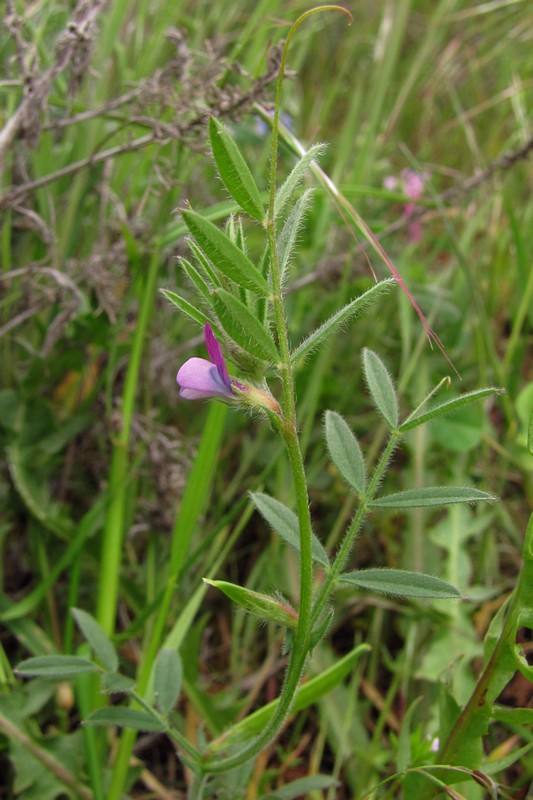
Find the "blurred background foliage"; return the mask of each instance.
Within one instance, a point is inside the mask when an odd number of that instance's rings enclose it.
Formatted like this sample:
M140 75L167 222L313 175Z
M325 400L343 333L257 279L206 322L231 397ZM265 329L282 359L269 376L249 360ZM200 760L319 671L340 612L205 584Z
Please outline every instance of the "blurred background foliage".
M66 609L74 604L93 612L102 563L101 538L108 510L111 450L124 431L124 402L128 403L120 589L119 628L124 658L135 672L168 557L171 532L186 516L192 539L172 609L175 618L222 552L216 575L297 599L297 562L245 504L248 490L264 490L292 504L285 455L264 423L228 411L177 400L176 369L193 352L204 355L200 332L156 292L163 286L194 298L176 258L187 251L179 210L187 204L221 223L234 208L217 178L206 144L206 118L212 113L232 130L261 188L266 190L269 134L255 106L269 107L286 26L310 5L296 0L221 3L153 0L15 3L6 4L1 44L0 225L0 437L4 453L0 481L1 595L4 684L12 684L9 663L26 654L70 649L77 643ZM444 677L458 703L467 697L490 619L511 589L519 567L522 536L533 497L532 458L526 448L526 432L533 401L532 163L533 13L528 1L382 0L350 8L356 18L349 29L340 15L322 15L301 28L291 51L284 93L284 122L304 146L323 140L330 145L320 164L377 235L433 325L461 376L460 391L493 384L506 388L506 396L412 432L387 478L387 490L451 482L477 485L503 498L491 509L375 514L357 546L353 566L397 566L437 574L456 584L472 599L468 604L404 603L340 590L330 640L315 655L322 668L359 641L370 641L374 651L352 679L289 728L271 763L252 777L258 790L321 767L339 776L347 798L394 770L405 709L422 694L410 735L412 758L423 760L431 743L439 678ZM353 500L326 457L321 422L323 411L332 407L347 418L372 462L385 436L363 388L359 352L364 345L380 353L400 386L405 414L451 369L437 349L431 349L407 299L396 289L303 365L297 375L300 420L317 534L332 548L353 511ZM232 610L209 591L183 645L187 689L182 711L193 736L202 715L220 730L236 713L273 696L280 677L280 633ZM387 270L362 247L318 184L287 287L288 314L293 344ZM417 238L410 235L403 184L385 188L407 168L425 176ZM213 445L196 502L182 500L192 464L207 435ZM44 694L39 719L68 730L67 714ZM500 753L525 732L493 729L487 752ZM533 765L527 752L504 778L524 787ZM519 681L509 687L506 702L528 705L531 689ZM147 751L153 772L170 782L171 761ZM261 228L249 226L250 257L261 254ZM4 742L11 777L20 773L15 750ZM281 148L280 180L295 162L290 151Z

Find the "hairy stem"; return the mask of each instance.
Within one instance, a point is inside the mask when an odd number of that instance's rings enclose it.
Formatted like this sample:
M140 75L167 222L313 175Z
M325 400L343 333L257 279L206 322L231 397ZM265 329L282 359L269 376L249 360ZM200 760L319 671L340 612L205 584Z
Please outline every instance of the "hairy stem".
M401 436L400 432L394 431L391 435L387 444L374 470L372 477L364 494L361 498L358 508L342 541L334 561L323 583L319 594L314 604L312 614L312 624L316 622L320 615L348 558L360 529L368 511L368 507L375 495L387 468L393 452L396 447Z
M278 127L284 74L289 45L299 25L312 14L325 10L339 10L351 17L345 9L339 6L320 6L301 15L289 30L282 57L277 85L271 147L271 152L268 213L265 222L270 259L270 269L272 288L272 302L280 356L279 371L282 383L284 424L279 428L287 449L296 499L300 536L300 588L298 625L295 633L291 655L277 710L260 736L250 745L234 756L220 760L204 761L201 767L204 774L223 772L238 766L255 756L277 736L290 710L308 653L311 630L311 612L313 577L312 562L312 529L304 465L298 435L293 370L291 365L289 340L284 307L277 247L274 207L275 203L278 147Z

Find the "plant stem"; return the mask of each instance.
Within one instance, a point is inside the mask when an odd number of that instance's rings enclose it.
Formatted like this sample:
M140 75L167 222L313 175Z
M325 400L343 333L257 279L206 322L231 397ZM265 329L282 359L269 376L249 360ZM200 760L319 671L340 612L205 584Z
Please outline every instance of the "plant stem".
M273 306L280 358L279 369L282 384L284 422L280 430L287 449L296 499L300 538L300 588L298 624L295 634L288 668L276 711L260 736L250 745L234 756L220 760L204 761L201 767L204 774L225 772L242 764L255 756L276 737L290 710L308 653L311 630L311 609L313 580L312 559L312 529L304 465L298 435L293 372L290 357L290 348L283 299L277 247L274 208L275 202L278 147L278 129L284 73L290 41L299 25L312 14L324 10L339 10L351 17L345 9L339 6L321 6L306 12L298 18L289 31L283 51L277 84L273 126L272 132L268 212L265 224L269 250L272 293L271 301Z
M350 525L344 536L334 561L324 580L319 594L313 606L312 615L312 624L316 622L326 603L337 579L347 560L353 546L354 541L368 512L368 507L375 495L388 465L393 452L397 445L401 435L398 431L393 431L373 473L372 478L364 494L361 498L359 505Z

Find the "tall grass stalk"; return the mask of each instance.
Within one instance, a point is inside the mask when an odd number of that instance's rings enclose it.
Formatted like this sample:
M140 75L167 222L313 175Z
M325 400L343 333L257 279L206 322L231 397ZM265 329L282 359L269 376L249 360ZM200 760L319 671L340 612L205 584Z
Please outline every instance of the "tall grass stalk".
M156 655L161 645L168 622L169 611L176 591L178 582L191 541L198 524L198 519L208 502L210 485L217 465L227 411L224 406L213 404L210 409L200 445L177 515L172 537L170 562L164 591L157 609L154 623L150 627L150 632L143 651L143 657L137 677L137 693L142 697L149 697L149 683ZM120 800L124 788L136 735L134 730L125 730L122 734L113 769L112 779L109 789L109 800ZM180 646L174 642L173 648Z
M101 574L99 582L97 602L97 618L105 632L112 636L115 630L124 530L128 497L128 481L131 453L131 429L139 382L143 351L146 344L149 324L153 311L160 260L160 253L154 253L150 260L140 295L140 304L139 313L131 348L121 406L121 425L112 451L109 481L110 506L107 513L102 542L101 563Z

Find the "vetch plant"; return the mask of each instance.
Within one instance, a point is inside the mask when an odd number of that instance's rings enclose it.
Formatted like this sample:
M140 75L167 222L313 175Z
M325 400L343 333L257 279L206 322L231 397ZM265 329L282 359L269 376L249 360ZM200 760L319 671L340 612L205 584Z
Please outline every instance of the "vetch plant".
M284 628L288 665L279 698L199 746L191 744L174 712L182 684L182 668L176 648L164 646L162 632L168 607L168 591L160 605L151 642L137 682L120 674L116 648L102 626L86 612L73 610L74 617L94 656L48 656L29 659L18 666L19 675L64 678L88 674L99 675L102 692L127 698L129 702L94 709L83 722L87 727L113 725L133 730L165 732L194 776L190 798L208 797L213 776L224 775L254 759L277 738L290 713L306 707L346 675L369 648L363 644L306 684L300 684L307 664L331 622L334 592L340 587L414 598L461 599L460 590L441 578L406 570L379 568L349 570L348 561L366 518L379 510L444 507L451 504L495 501L494 495L470 486L432 486L382 494L380 488L394 453L408 431L499 392L493 386L435 402L445 380L429 393L415 410L403 420L395 384L381 358L370 349L363 349L362 368L371 399L388 432L379 460L370 469L362 449L346 420L334 410L326 411L324 425L328 455L358 504L335 552L330 554L314 531L297 415L295 370L300 362L388 292L394 280L383 280L339 310L296 346L290 341L283 287L311 198L309 189L293 200L306 173L323 148L317 144L302 156L279 189L277 183L279 120L284 71L289 45L299 25L318 11L335 10L350 15L340 6L321 6L302 14L290 29L283 52L273 120L268 200L266 207L250 169L227 129L215 118L209 120L209 138L219 177L244 216L231 218L224 230L190 207L182 212L189 234L190 258L180 258L180 265L199 294L196 306L171 289L162 290L166 298L203 330L208 358L190 357L177 371L180 398L188 401L213 399L261 413L284 443L292 477L295 510L265 492L253 492L249 499L266 522L299 556L299 595L296 609L282 595L270 596L224 580L205 579L246 611ZM472 700L440 736L440 761L428 765L425 776L441 788L456 779L456 766L479 778L482 740L501 681L515 665L529 678L531 671L512 642L518 625L532 627L533 609L522 579ZM124 732L107 797L117 800L123 795L133 738ZM263 227L265 245L256 263L247 252L246 217ZM524 575L531 570L531 526L526 546ZM238 378L230 377L227 362L236 365ZM279 386L279 401L269 384L273 381ZM468 744L468 759L462 764L462 751Z

